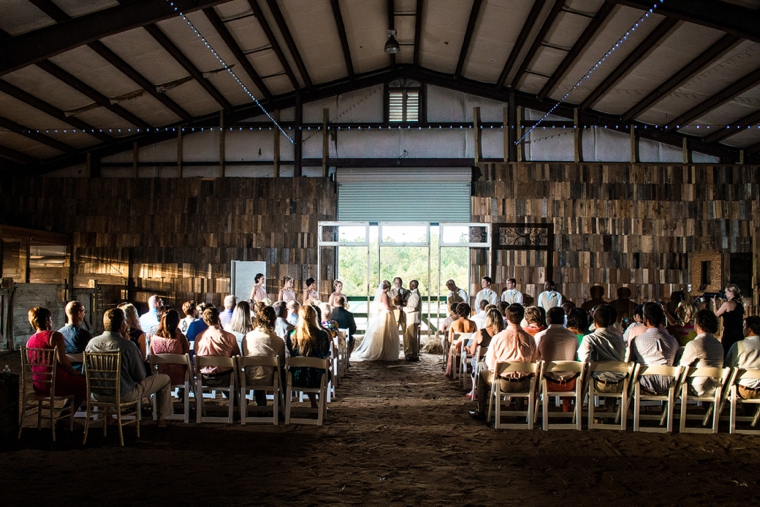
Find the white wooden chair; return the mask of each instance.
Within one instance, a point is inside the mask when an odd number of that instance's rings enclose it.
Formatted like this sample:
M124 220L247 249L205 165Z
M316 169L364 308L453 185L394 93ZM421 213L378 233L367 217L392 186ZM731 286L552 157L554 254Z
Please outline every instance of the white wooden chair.
M729 399L730 407L730 433L747 434L751 434L756 435L760 434L760 429L747 429L741 428L737 429L737 422L750 422L750 428L756 428L760 415L760 399L746 399L739 396L737 383L741 380L760 380L760 369L740 369L736 368L730 384L730 395ZM737 407L744 404L757 407L754 416L737 416Z
M339 342L338 338L333 338L331 345L331 351L330 364L331 378L328 387L328 403L332 401L332 398L337 398L336 389L339 385L340 379L339 356Z
M634 431L651 432L672 432L673 428L673 415L676 393L681 375L682 367L678 366L652 365L638 365L637 372L635 378L633 401L634 405ZM649 375L659 375L673 378L667 392L660 394L653 394L647 393L641 388L640 379ZM663 403L663 411L662 415L647 417L641 415L641 401L657 401ZM660 426L654 427L642 426L640 423L642 419L655 419L660 420ZM664 429L662 425L662 419L667 419L667 425Z
M487 420L491 421L492 414L494 414L494 428L533 429L534 423L536 384L536 379L540 370L538 363L496 363L489 405ZM521 373L530 375L528 391L501 393L499 378L505 373ZM509 404L512 398L527 398L527 410L519 411L505 411L507 416L526 417L526 423L501 423L502 409L501 403L503 398Z
M339 363L340 373L341 377L345 376L347 372L348 362L348 342L349 330L342 328L338 330L342 339L342 346L339 347ZM339 340L339 345L341 343Z
M722 393L732 374L732 368L700 367L685 367L682 375L680 385L680 399L681 403L679 432L684 433L718 433ZM712 425L708 427L691 427L687 425L689 400L713 404L712 417ZM700 396L689 393L690 379L708 377L714 379L715 387L713 394ZM708 419L704 417L703 413L694 417L703 420L702 426L707 426Z
M237 366L235 357L211 356L201 356L195 355L196 381L195 396L197 405L196 414L196 423L209 422L221 422L231 424L233 423L234 409L234 401L236 394L236 386ZM228 393L228 413L227 417L213 416L205 416L203 407L204 403L204 391L219 391ZM232 370L229 386L204 386L201 370L203 368L213 366L228 368Z
M22 348L20 349L21 357L21 402L19 414L19 425L18 438L21 438L27 412L36 409L37 417L37 430L41 429L43 419L50 421L53 443L56 441L56 422L68 418L70 431L73 431L73 422L74 412L77 407L73 407L74 395L55 395L55 388L57 361L56 349ZM40 394L32 392L32 384L35 379L40 384L48 387L44 390L49 390L49 394ZM56 409L55 405L57 401L64 403L68 400L69 406L65 409ZM40 370L35 372L32 368ZM43 412L49 414L44 416Z
M237 358L237 365L240 382L240 424L245 426L246 422L279 424L281 394L280 381L281 377L280 360L279 355L273 356L241 356ZM264 385L246 386L246 373L249 368L266 367L274 369L272 385ZM273 416L249 416L248 395L253 400L253 390L260 390L273 395L273 403L271 407L254 405L249 409L259 414L271 411Z
M121 382L121 354L117 352L113 353L92 353L84 352L84 364L87 386L87 407L83 440L83 445L86 444L89 427L94 423L103 425L103 436L107 436L108 421L111 413L115 414L121 446L124 446L123 427L130 424L135 424L137 438L140 438L141 400L126 402L121 400L120 386ZM99 399L95 399L94 394L98 395Z
M452 359L453 365L452 374L454 380L460 381L463 357L462 354L467 354L464 350L467 340L471 338L473 333L455 333L453 337L453 342L448 346L451 347L454 342L458 340L462 342L462 349L459 354L454 354Z
M475 368L472 370L471 375L469 380L472 385L472 391L475 397L477 395L477 380L480 374L481 369L485 367L483 362L481 360L486 354L488 350L488 347L477 346L475 355L478 359L475 364ZM466 388L466 382L465 385Z
M541 373L540 385L542 400L542 424L543 430L556 429L582 429L583 384L585 368L585 363L574 361L542 361L540 369ZM548 380L545 374L555 372L572 372L576 374L576 383L574 391L550 391L548 387ZM549 398L557 396L560 397L568 397L574 393L575 403L573 411L565 413L561 412L549 412ZM548 421L550 417L572 417L572 423L556 423L552 424Z
M618 429L625 432L627 424L627 417L630 381L633 378L636 365L634 362L602 361L603 362L589 362L586 376L588 387L588 429ZM621 373L626 375L624 379L619 382L620 391L613 393L606 392L601 393L596 390L595 379L592 374L602 372L617 373ZM595 408L594 400L597 395L609 399L619 398L618 411L614 415L619 424L596 422L595 419L600 419L605 417L614 417L611 413L601 413L595 418ZM605 405L609 402L605 401Z
M326 414L327 406L328 378L330 363L330 359L323 359L307 357L290 357L286 359L287 375L287 381L285 395L285 424L298 424L322 426ZM291 417L292 407L292 400L294 392L317 394L318 398L317 419ZM321 379L320 386L316 388L310 388L293 386L292 368L307 367L320 369L324 370Z
M154 374L158 373L159 365L180 365L185 367L184 381L179 384L171 384L172 396L175 388L179 388L183 389L183 406L184 410L182 414L173 414L166 418L169 420L181 420L187 425L190 421L190 394L193 382L193 368L191 363L189 354L149 354L148 358L151 370ZM155 397L153 397L153 419L157 421L158 413Z

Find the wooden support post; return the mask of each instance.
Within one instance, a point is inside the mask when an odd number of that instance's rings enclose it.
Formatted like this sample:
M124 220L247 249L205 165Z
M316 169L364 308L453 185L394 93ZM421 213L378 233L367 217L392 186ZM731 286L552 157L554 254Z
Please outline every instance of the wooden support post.
M518 106L516 111L515 134L516 141L522 137L522 122L524 118L524 109L522 106ZM524 154L525 156L524 147L525 144L524 141L516 145L516 161L521 163L524 159Z
M633 164L639 162L639 147L638 138L636 135L634 125L629 125L630 143L630 162Z
M273 140L273 162L274 170L273 175L275 178L280 176L280 133L276 126L273 130L274 139ZM280 119L280 110L275 110L273 115L276 122L279 123Z
M682 140L682 150L683 164L687 164L690 163L689 150L688 145L688 141L686 137L685 136Z
M739 165L743 165L744 164L745 154L745 150L741 149L740 151L739 149Z
M328 170L327 161L329 157L329 135L328 131L329 115L329 108L323 108L322 141L322 176L326 178L328 175Z
M136 178L139 176L139 172L138 168L139 162L139 154L138 143L134 141L133 146L133 177Z
M507 107L508 111L507 124L504 128L508 130L508 158L509 162L515 162L517 159L517 155L518 151L516 143L519 135L517 128L517 108L514 90L510 89L508 98L509 102Z
M474 148L474 163L477 164L482 157L482 147L480 125L480 107L474 107L473 110Z
M504 162L509 162L510 145L509 132L509 108L504 106L503 111L503 158Z
M294 177L298 177L302 176L302 159L303 137L302 124L303 110L300 91L296 91L295 102L295 110L294 133L293 137L294 145Z
M30 283L30 268L31 248L31 244L32 238L27 238L27 239L24 245L25 249L25 254L24 271L22 279L24 280L24 283Z
M178 178L183 178L183 134L181 126L178 130L177 147L177 160Z
M87 177L91 177L92 173L91 170L92 156L91 152L87 152L86 157L86 173Z
M573 108L574 130L574 162L578 163L582 161L582 132L579 120L579 112L578 108Z
M224 119L224 111L220 110L219 138L219 177L225 177L225 142Z

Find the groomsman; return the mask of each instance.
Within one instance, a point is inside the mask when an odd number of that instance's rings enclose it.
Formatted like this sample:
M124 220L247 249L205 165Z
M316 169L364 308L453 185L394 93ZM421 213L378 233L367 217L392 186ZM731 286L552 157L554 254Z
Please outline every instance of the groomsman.
M393 304L397 306L397 308L395 312L397 321L400 327L401 333L403 336L405 333L407 328L406 315L402 309L406 304L409 293L407 289L403 288L403 281L399 276L393 279L393 286L389 291L389 296Z
M456 295L462 300L460 301L465 303L470 304L469 296L466 290L462 289L458 287L453 279L449 279L446 283L446 286L450 292L449 291L448 298Z
M516 289L516 279L514 278L507 279L506 288L501 295L501 301L505 302L509 304L518 304L523 305L523 295L520 291Z
M404 354L407 361L419 361L419 345L417 338L421 321L421 297L418 290L418 281L413 279L410 283L410 288L405 306L402 313L405 317L406 323L406 329L403 336L404 346Z
M481 280L482 291L477 292L474 306L476 309L480 309L480 300L486 300L490 304L496 305L498 301L498 294L491 289L492 279L488 276L484 276Z
M538 305L548 312L550 308L561 306L563 302L562 295L560 294L554 289L555 285L553 281L549 280L545 282L544 288L545 288L544 292L540 293L538 297Z

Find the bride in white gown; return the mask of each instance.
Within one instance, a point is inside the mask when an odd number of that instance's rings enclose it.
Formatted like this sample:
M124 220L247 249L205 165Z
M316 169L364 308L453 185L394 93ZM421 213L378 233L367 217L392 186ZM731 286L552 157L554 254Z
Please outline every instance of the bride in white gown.
M398 361L400 347L399 343L398 326L391 301L388 292L392 285L385 279L377 290L371 305L370 320L363 341L353 352L350 358L351 361Z

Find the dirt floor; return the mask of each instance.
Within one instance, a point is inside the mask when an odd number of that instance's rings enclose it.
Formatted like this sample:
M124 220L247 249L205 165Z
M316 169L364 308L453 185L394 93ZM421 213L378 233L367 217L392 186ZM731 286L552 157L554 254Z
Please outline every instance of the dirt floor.
M568 500L574 504L659 505L681 504L734 505L754 503L760 475L760 437L727 434L725 426L718 435L661 435L598 430L592 431L495 430L469 418L470 405L457 385L443 378L439 356L424 355L419 363L355 363L330 406L325 427L202 424L173 423L166 432L159 432L150 420L144 424L141 439L136 438L133 427L125 430L126 447L120 448L117 434L95 431L83 447L81 428L59 431L59 441L52 444L48 430L25 429L19 441L12 435L0 440L0 506L47 503L54 505L86 505L108 503L112 505L392 504L546 505ZM0 360L18 371L16 355L4 355Z

